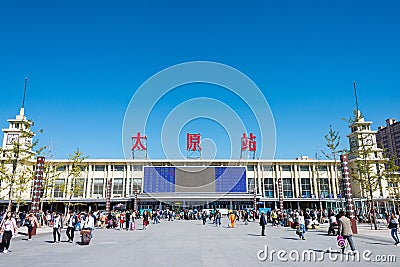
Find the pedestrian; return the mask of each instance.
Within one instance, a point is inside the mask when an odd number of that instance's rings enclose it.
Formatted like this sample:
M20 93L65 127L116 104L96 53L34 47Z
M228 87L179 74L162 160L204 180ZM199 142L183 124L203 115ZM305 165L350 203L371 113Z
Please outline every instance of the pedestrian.
M388 228L391 229L391 235L395 242L395 244L393 245L399 246L399 240L398 233L399 223L394 213L392 213L390 217L389 224L388 223Z
M143 213L143 229L146 230L147 230L147 227L149 223L149 215L146 209Z
M338 236L344 236L342 237L346 240L347 239L350 245L352 252L356 251L355 250L355 248L354 243L352 239L353 231L352 233L351 223L350 219L345 216L345 213L342 209L339 214L340 216L338 223L339 227L338 228ZM344 248L345 250L344 246L342 249L342 253L344 253Z
M216 226L220 226L221 224L221 214L219 210L217 210L215 216L215 220Z
M234 228L236 217L234 213L235 212L231 212L229 216L230 223L229 226L233 228Z
M124 228L125 218L125 212L121 212L119 219L119 230L122 230Z
M127 232L130 228L131 220L131 214L129 210L127 210L125 214L125 219L126 217L125 221L125 225L126 229Z
M249 219L249 215L247 211L245 211L247 210L243 211L243 217L245 225L248 225Z
M299 236L302 240L305 240L305 233L306 229L305 224L305 219L304 215L303 210L300 210L299 214L297 220L298 218L298 222Z
M3 253L7 253L10 245L11 240L13 233L17 236L18 230L16 222L16 221L12 216L12 215L11 211L7 211L6 214L2 220L0 224L0 234L2 234L2 246L4 247L3 252Z
M77 218L73 211L70 211L69 216L67 222L67 227L66 234L68 238L68 242L72 243L74 238L74 236L75 226L77 222Z
M329 223L328 234L329 236L332 232L332 234L335 235L335 229L339 228L338 227L338 224L336 218L336 217L333 211L332 211L329 218Z
M90 230L90 237L92 240L93 234L93 232L95 224L95 219L93 215L93 214L92 210L86 217L84 225L84 227L82 228Z
M24 226L25 224L26 214L24 210L23 213L22 211L19 215L20 219L20 227Z
M206 224L207 216L206 210L203 210L202 214L202 218L203 224L204 226Z
M266 220L264 211L262 211L261 214L259 224L261 227L261 236L265 236L265 229L267 222Z
M58 237L58 239L57 243L59 243L61 238L61 230L62 226L61 217L59 214L60 213L55 213L53 220L53 239L55 244L56 242L56 237Z
M25 221L26 221L25 224L27 226L28 230L28 241L31 241L32 235L32 233L36 234L36 230L39 224L37 219L34 215L33 213L29 213L29 214Z

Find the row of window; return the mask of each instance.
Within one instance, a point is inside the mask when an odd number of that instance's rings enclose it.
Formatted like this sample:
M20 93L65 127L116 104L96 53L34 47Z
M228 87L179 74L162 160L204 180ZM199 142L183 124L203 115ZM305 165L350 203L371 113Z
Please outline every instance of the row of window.
M111 167L111 171L125 171L127 166L125 165L112 165ZM106 165L92 165L91 168L92 171L105 171L106 169ZM131 171L141 171L143 170L143 166L141 165L131 165L127 167L129 167ZM66 169L66 165L62 165L62 166L57 167L57 171L65 171ZM87 166L81 166L81 170L83 171L87 170Z
M89 193L89 195L100 197L100 198L105 197L106 185L106 179L102 178L94 178L93 180L92 187ZM70 192L72 192L74 197L84 197L84 194L87 190L87 181L85 184L85 179L81 178L80 179L76 179L75 183L71 187ZM112 186L112 195L125 195L125 188L128 182L128 179L120 178L114 178ZM64 178L55 180L54 193L54 197L59 198L64 197L64 194L66 191ZM141 190L142 180L141 178L130 178L128 193L133 195L136 191Z
M281 165L281 170L284 171L291 171L296 169L296 166L290 165ZM277 169L277 165L264 165L263 168L264 171L276 171ZM308 165L299 165L298 167L297 165L297 170L302 171L308 171L310 170L310 166ZM326 171L328 170L328 166L324 165L319 165L321 166L317 166L318 170L321 171ZM254 166L252 165L248 165L247 168L248 171L254 171Z
M290 178L283 178L282 181L282 186L284 197L292 198L293 196L293 192L292 179ZM274 189L274 185L273 178L264 178L264 189L265 197L269 197L271 198L275 197L274 194L275 190ZM301 187L302 197L307 197L307 198L311 197L312 193L311 192L311 182L310 178L301 178ZM329 185L328 178L320 178L319 181L319 186L320 192L322 197L328 197L329 195Z

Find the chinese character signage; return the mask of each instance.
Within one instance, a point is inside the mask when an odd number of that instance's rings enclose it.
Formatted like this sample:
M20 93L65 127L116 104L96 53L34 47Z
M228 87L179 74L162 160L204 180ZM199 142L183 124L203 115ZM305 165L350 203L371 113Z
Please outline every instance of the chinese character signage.
M141 136L140 132L138 132L136 136L132 136L133 147L131 148L132 152L133 159L140 157L148 158L147 157L147 136L145 135Z
M255 158L256 148L256 137L252 132L248 137L246 133L243 133L243 135L241 138L241 158Z
M187 157L190 158L201 158L201 147L200 145L201 141L201 137L200 133L195 134L189 133L187 133Z

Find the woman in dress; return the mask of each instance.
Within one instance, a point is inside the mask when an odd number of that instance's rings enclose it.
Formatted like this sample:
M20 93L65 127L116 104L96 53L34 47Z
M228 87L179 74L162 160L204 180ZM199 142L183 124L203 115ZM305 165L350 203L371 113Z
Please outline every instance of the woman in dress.
M10 245L10 243L13 233L16 235L18 232L18 230L15 219L12 216L11 211L7 211L7 212L4 218L1 223L0 228L0 232L2 235L2 244L4 247L3 253L7 253Z

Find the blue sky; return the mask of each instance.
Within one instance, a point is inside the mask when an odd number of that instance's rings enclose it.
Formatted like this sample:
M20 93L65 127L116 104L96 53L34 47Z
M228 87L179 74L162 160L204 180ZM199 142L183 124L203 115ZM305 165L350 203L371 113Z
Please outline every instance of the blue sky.
M26 115L35 121L37 129L42 128L46 132L39 137L43 146L52 143L55 158L64 158L78 147L91 158L123 158L121 135L125 111L134 93L148 78L167 67L180 63L198 60L218 62L229 65L243 72L259 86L268 102L275 120L277 137L276 144L276 158L294 158L305 154L313 157L318 148L324 147L324 136L331 125L342 134L342 147L349 147L345 136L348 132L347 124L340 118L350 117L354 108L353 81L357 81L360 107L366 118L374 122L373 128L383 125L388 117L400 118L399 106L400 58L400 4L396 1L262 1L251 4L233 1L205 1L189 3L182 1L142 1L138 4L131 1L2 1L0 8L0 90L2 98L0 109L0 127L8 127L6 120L13 117L19 112L25 75L29 77L26 105ZM211 137L216 145L221 144L218 157L229 157L222 148L227 136L215 125L209 125L207 121L188 124L182 131L195 131ZM184 89L182 99L202 96L197 84ZM167 103L152 115L164 117ZM247 110L240 104L231 104L242 115ZM162 157L161 152L156 150L153 157ZM185 147L185 140L179 140L180 145Z

